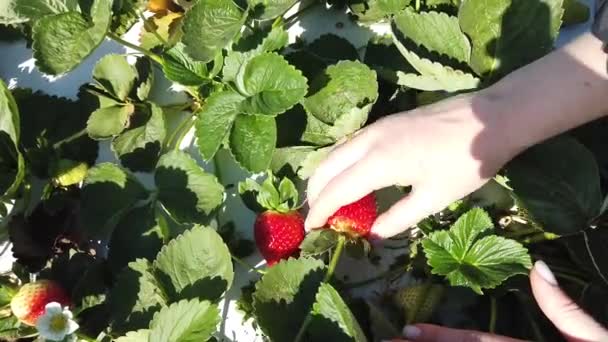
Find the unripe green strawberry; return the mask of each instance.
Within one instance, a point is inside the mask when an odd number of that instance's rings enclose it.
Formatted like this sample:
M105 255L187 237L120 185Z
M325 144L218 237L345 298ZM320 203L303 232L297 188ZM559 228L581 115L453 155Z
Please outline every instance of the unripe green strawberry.
M282 259L286 259L294 255L299 251L299 247L305 235L304 225L304 221L299 212L293 211L284 213L273 211L266 211L258 215L254 227L254 234L257 247L269 266L273 265Z
M13 314L17 317L19 321L27 325L34 326L38 318L44 314L46 304L53 302L57 302L64 306L71 306L70 298L62 287L56 282L49 280L40 280L36 282L23 285L12 299L10 304Z
M374 193L371 193L357 201L342 207L338 210L328 219L327 224L330 228L339 232L344 233L352 238L365 237L369 235L373 224L377 217L377 208L376 197Z
M430 318L438 304L440 303L444 290L443 285L433 284L420 284L403 288L397 291L394 296L394 300L399 307L404 310L406 320L406 324L426 322Z

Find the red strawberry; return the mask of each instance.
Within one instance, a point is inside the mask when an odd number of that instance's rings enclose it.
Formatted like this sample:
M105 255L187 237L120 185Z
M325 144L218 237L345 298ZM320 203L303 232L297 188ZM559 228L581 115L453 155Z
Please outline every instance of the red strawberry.
M46 304L53 302L57 302L64 306L70 306L70 298L61 286L56 282L49 280L41 280L36 282L23 285L12 299L10 304L13 314L23 323L27 325L34 326L38 318L44 314Z
M365 237L369 235L373 224L377 217L377 210L376 197L374 193L371 193L357 201L342 207L337 211L328 219L327 224L330 228L342 233L346 234L352 238Z
M304 222L303 218L298 211L299 207L297 204L299 200L298 192L292 181L287 178L283 178L279 181L270 171L267 177L260 185L251 179L239 183L239 191L246 205L252 210L258 213L254 227L254 233L256 246L270 267L282 259L286 259L297 254L305 235Z
M305 233L304 226L304 220L300 213L296 211L292 211L284 213L269 210L258 215L255 223L254 230L255 239L257 247L269 266L271 266L281 260L294 255L298 252L300 244L304 238Z

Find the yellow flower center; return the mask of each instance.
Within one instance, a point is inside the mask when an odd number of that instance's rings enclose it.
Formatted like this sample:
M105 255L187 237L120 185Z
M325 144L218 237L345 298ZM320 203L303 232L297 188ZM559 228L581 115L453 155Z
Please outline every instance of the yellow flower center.
M50 329L53 331L58 332L63 331L66 329L68 321L66 317L62 314L56 314L51 318L50 323Z

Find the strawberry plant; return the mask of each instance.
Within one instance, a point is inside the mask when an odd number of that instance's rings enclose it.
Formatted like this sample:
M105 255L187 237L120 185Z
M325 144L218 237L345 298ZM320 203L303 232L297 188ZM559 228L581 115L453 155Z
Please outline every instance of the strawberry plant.
M287 0L7 0L0 2L0 47L25 41L40 73L65 78L81 69L110 40L129 49L129 53L105 53L96 60L89 79L70 97L56 97L54 89L32 90L0 74L0 226L16 260L11 270L0 277L0 336L1 340L176 341L234 340L225 329L230 315L238 315L260 339L275 341L373 341L398 337L402 324L424 322L495 332L524 339L557 340L558 333L534 304L526 278L534 259L546 260L566 290L601 322L606 323L608 285L607 164L604 139L607 122L602 119L537 145L518 156L481 189L416 224L408 233L380 242L369 232L378 214L409 190L401 186L379 190L339 209L322 228L305 233L306 197L302 189L320 161L336 146L381 117L487 87L511 72L551 52L561 28L586 21L590 10L577 0L351 0L322 2ZM333 17L348 20L313 37L316 19ZM355 45L339 33L347 23L358 32L363 45ZM248 209L228 205L236 201L256 214L246 226L233 219ZM238 180L227 179L226 165L242 171ZM159 94L169 93L172 101L161 101Z

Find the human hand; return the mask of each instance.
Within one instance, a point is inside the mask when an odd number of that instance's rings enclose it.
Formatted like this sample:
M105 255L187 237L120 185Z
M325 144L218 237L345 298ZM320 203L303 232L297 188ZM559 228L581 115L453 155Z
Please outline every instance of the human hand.
M568 341L585 342L603 342L608 341L608 331L587 314L560 289L553 274L544 262L537 261L530 275L531 286L533 294L542 311L547 317L560 331ZM427 324L419 324L412 326L407 326L404 330L404 335L408 340L393 340L393 342L403 342L407 341L418 342L512 342L521 341L512 338L474 331L453 329Z
M500 110L494 106L492 99L480 92L456 97L425 107L387 117L363 129L349 141L339 146L321 163L308 183L308 199L310 208L306 223L307 229L322 227L329 216L342 206L355 201L372 191L396 184L412 186L412 192L377 219L372 231L373 236L385 238L399 233L425 217L441 210L480 187L497 172L499 168L517 153L504 140L500 121Z

